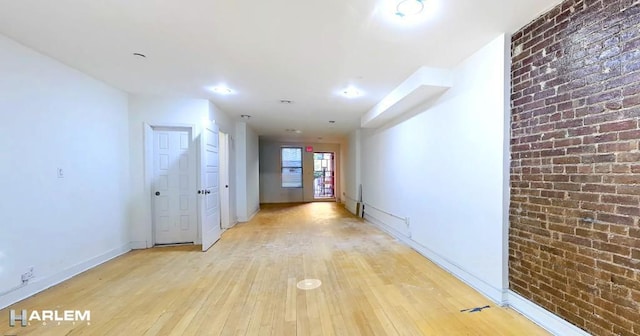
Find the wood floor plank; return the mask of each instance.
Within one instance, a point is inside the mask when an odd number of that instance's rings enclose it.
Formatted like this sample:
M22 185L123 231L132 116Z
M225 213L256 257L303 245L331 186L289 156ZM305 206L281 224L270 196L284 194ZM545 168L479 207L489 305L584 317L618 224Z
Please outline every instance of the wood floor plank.
M216 244L203 254L197 246L166 247L130 252L12 306L0 311L0 335L250 335L514 335L548 335L545 331L512 310L495 306L480 294L398 241L351 215L334 202L288 205L265 205L252 221L227 230ZM91 310L91 323L32 324L25 328L8 328L9 309L45 310ZM323 283L319 288L308 290L297 289L296 284L303 279L318 279ZM490 304L492 308L476 313L460 313L461 309Z
M296 288L297 283L296 278L288 278L287 287L286 301L285 316L285 321L290 322L296 321L296 315L297 307L296 302L297 290L297 286Z

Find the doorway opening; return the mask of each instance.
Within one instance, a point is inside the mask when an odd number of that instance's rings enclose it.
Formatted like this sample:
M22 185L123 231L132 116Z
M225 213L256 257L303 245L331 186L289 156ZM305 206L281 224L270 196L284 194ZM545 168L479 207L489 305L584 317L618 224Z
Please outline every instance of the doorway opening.
M219 170L220 174L219 176L220 180L219 184L220 204L220 229L227 229L231 227L230 214L230 197L229 186L230 182L229 173L229 142L230 138L228 134L221 131L219 131Z
M328 199L335 198L335 163L334 159L335 155L333 152L314 152L314 198L319 199Z

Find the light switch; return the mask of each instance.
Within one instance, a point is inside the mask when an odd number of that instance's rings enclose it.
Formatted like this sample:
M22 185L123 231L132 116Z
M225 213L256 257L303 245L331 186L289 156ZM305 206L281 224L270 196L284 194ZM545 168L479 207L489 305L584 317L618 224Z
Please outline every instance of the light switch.
M64 172L62 168L58 168L57 171L57 177L60 178L64 178Z

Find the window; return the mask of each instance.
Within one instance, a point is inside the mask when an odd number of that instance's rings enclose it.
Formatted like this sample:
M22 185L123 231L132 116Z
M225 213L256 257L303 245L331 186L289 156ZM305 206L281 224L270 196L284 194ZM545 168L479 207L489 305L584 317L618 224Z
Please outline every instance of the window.
M281 151L282 179L282 188L302 188L302 148L290 147L283 147Z

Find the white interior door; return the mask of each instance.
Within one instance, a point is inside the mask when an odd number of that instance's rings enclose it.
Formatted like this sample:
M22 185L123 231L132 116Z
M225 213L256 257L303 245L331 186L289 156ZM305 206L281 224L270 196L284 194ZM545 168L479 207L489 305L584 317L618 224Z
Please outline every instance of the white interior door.
M219 135L220 143L219 141L220 164L220 204L221 224L221 228L225 229L230 227L230 202L229 183L230 185L229 176L229 138L228 134L219 131Z
M197 210L195 190L197 181L195 148L191 145L191 131L178 128L153 128L153 153L154 176L152 184L153 213L155 244L195 243L197 236Z
M199 192L200 218L200 223L202 235L202 250L206 252L220 237L221 231L220 227L219 188L219 143L218 126L212 123L202 130L200 138L200 188Z

